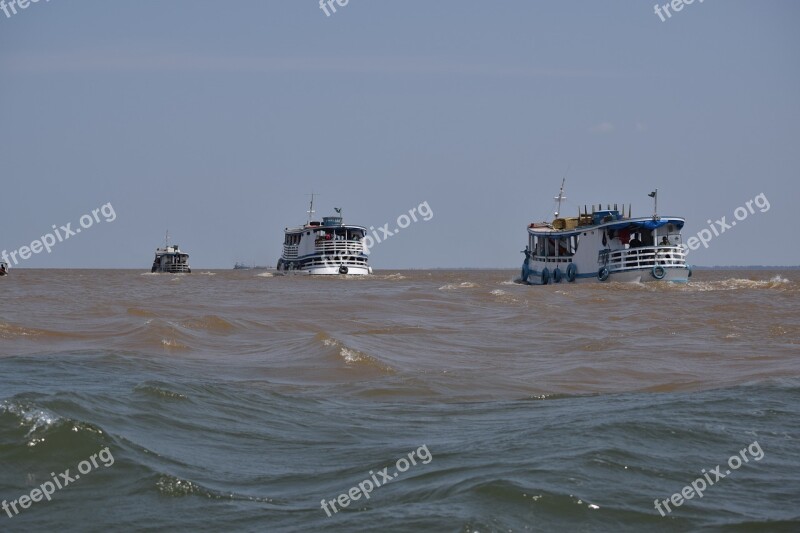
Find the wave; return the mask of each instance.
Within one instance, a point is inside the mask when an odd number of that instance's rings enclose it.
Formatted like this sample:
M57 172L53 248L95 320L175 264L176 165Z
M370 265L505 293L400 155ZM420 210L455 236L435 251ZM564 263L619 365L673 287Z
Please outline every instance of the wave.
M0 440L4 445L3 455L9 451L13 454L20 453L20 448L15 449L14 444L22 445L26 448L41 446L52 449L64 446L72 451L76 448L96 451L98 442L102 443L102 437L105 433L101 428L89 423L60 416L47 409L25 400L5 400L0 405Z
M511 294L504 290L500 289L495 289L491 291L490 290L490 294L496 297L496 301L503 303L517 303L520 301Z
M55 340L62 339L83 339L88 338L88 336L69 332L65 332L19 326L7 323L0 323L0 339L10 339L22 337L41 337Z
M456 290L466 288L474 288L479 286L475 283L471 282L462 282L460 283L449 283L443 286L439 287L439 290Z
M217 315L212 314L172 321L159 316L164 310L158 313L137 307L129 307L126 313L131 316L145 318L144 322L133 321L129 320L124 329L117 327L113 333L115 341L120 342L122 346L137 349L148 346L153 347L159 346L171 350L189 351L195 348L207 335L224 336L234 335L242 327Z
M167 474L159 475L155 485L159 495L163 496L176 498L188 496L197 496L209 499L221 500L244 501L264 503L272 504L277 502L272 498L242 495L232 492L227 492L212 490L196 482L194 482Z
M215 315L208 315L199 318L195 318L183 321L179 324L183 327L194 330L200 330L221 333L230 333L238 329L235 325L222 318Z
M721 291L751 289L796 289L793 282L779 275L776 275L768 280L757 280L741 278L732 278L723 280L711 281L691 281L685 285L684 290L703 292L714 291Z
M174 339L168 339L164 338L166 339L161 339L161 345L168 349L175 350L184 351L188 351L191 349L189 346L182 343Z
M357 367L363 367L377 369L386 374L392 374L396 371L390 366L371 355L364 352L348 346L337 340L322 333L317 334L317 339L321 342L322 346L328 349L333 349L334 353L348 366Z
M154 312L144 309L133 307L127 309L127 314L134 316L141 317L146 317L148 318L158 316Z
M154 397L160 400L162 399L173 400L188 400L187 396L183 394L170 390L165 386L159 383L151 382L153 383L146 383L136 386L134 390L141 394Z

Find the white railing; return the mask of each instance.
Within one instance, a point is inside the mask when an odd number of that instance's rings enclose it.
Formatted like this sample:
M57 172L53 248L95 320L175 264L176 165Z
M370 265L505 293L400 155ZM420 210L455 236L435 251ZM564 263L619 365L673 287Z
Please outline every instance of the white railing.
M364 251L363 243L360 241L346 241L324 240L316 241L315 252L319 253L339 255L343 254L347 255L356 254L354 255L362 254Z
M169 263L161 267L165 272L172 273L186 273L190 272L190 266L185 263Z
M283 245L283 257L286 259L296 259L298 256L298 245Z
M333 266L336 267L344 265L345 266L362 266L366 267L368 263L367 257L337 257L325 256L323 257L316 257L303 262L303 268L314 267L329 267Z
M552 263L571 263L573 260L573 256L561 256L557 257L553 256L532 256L533 261L537 262Z
M362 241L345 241L323 240L318 240L315 244L314 253L339 256L358 256L364 254L364 247ZM289 245L283 244L283 258L289 260L298 258L299 254L299 245Z
M655 266L672 267L684 267L686 263L686 255L682 247L675 246L656 246L652 247L643 247L621 250L601 250L598 255L598 264L605 266L611 271L618 271L632 269L650 268Z

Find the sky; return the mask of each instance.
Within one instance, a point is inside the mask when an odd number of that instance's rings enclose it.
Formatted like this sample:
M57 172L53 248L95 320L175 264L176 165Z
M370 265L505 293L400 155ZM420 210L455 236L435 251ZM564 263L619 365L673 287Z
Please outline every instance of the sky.
M17 268L149 268L155 248L164 242L165 232L190 255L193 269L231 268L236 261L274 265L280 255L284 227L304 223L312 191L318 218L341 206L346 222L395 230L398 217L427 202L431 212L372 247L370 263L377 268L468 268L519 267L529 222L551 219L562 178L566 177L564 215L570 215L586 204L633 204L633 216L651 216L654 207L648 193L658 187L659 214L685 217L684 241L726 217L729 225L738 209L762 194L758 207L688 256L697 265L800 265L797 224L800 195L800 3L792 0L698 0L661 20L652 1L412 0L352 0L326 15L316 0L137 0L42 0L0 17L0 251L19 251L49 232L63 239L19 262Z

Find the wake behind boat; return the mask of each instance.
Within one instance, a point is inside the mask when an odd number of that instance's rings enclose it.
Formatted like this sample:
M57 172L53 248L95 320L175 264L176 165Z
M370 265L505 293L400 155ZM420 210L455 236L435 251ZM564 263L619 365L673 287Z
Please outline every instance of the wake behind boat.
M678 217L662 217L657 215L657 189L649 195L656 200L653 217L632 218L630 205L627 218L623 207L621 212L617 206L592 206L591 214L587 207L574 218L559 218L561 202L564 198L562 182L555 219L550 223L533 223L528 226L528 240L520 280L525 283L545 285L549 283L572 282L600 282L611 281L634 282L661 281L686 282L693 272L687 264L680 231L686 220Z
M317 275L367 275L372 273L372 268L368 264L368 257L363 243L367 232L366 227L344 224L340 208L336 208L337 215L323 217L322 222L310 220L314 213L313 204L314 199L312 195L308 222L303 226L292 228L285 228L285 234L282 254L277 264L278 272Z

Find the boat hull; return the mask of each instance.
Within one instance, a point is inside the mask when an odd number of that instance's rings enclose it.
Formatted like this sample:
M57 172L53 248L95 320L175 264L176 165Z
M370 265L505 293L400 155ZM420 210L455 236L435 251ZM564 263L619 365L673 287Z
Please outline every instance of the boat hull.
M355 265L357 266L346 266L346 271L341 270L341 266L322 266L303 269L291 270L280 270L277 274L286 275L349 275L353 276L368 275L372 274L372 269L368 266Z
M372 274L372 269L366 262L366 258L355 259L351 257L345 258L330 256L314 256L300 260L288 261L282 258L278 263L277 268L278 273L287 274L314 275L368 275Z
M574 281L569 281L566 275L562 275L560 280L556 280L552 270L548 272L547 283L543 283L542 271L529 269L527 279L522 281L531 285L556 284L590 283L603 283L614 282L631 283L664 282L687 283L691 275L691 269L687 267L674 267L664 266L662 277L656 277L661 275L661 271L650 268L641 268L616 271L609 271L606 279L601 279L600 267L597 271L576 274Z
M191 268L187 265L172 265L168 266L153 266L151 269L151 273L167 273L171 274L184 273L191 273Z

